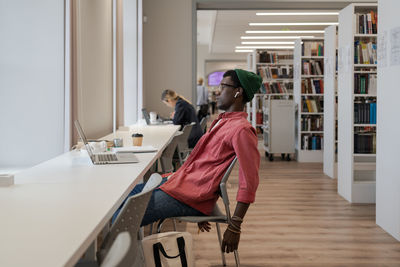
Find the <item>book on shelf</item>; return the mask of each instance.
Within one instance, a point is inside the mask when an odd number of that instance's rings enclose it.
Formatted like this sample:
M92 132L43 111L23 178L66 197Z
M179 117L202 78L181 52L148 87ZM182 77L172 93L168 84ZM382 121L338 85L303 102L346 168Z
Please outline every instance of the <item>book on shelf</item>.
M319 60L303 60L303 70L302 74L305 75L323 75L323 69L322 62Z
M376 120L377 118L376 114L377 108L377 104L375 99L358 99L354 101L354 124L376 124Z
M303 41L302 51L302 55L305 56L323 56L323 42L309 41Z
M367 74L355 73L354 76L354 94L367 94L376 95L377 91L377 74Z
M357 128L354 134L354 153L357 154L357 153L362 154L375 154L376 152L376 132L374 128L372 127L357 127Z
M302 136L301 143L301 149L304 150L321 150L323 146L323 137L320 135L303 134Z
M293 83L289 82L264 82L262 85L261 90L263 93L270 94L284 94L293 93Z
M356 27L356 33L359 34L377 34L377 12L376 12L372 10L371 11L364 13L358 13L354 14L354 18Z
M284 65L286 66L274 66L258 67L258 74L264 79L262 80L277 79L288 79L293 78L293 74L292 67L288 65Z
M323 94L324 92L324 84L323 79L305 79L301 81L301 93L304 94Z
M358 40L357 39L354 43L354 63L357 64L377 64L377 48L376 43L370 42L366 43L362 41Z
M306 116L301 118L301 130L304 131L323 131L323 117L317 116Z
M259 64L260 63L278 63L282 61L288 61L293 60L293 56L292 52L287 51L278 53L278 52L259 51L257 54Z
M306 98L302 100L302 112L305 113L319 113L323 112L323 101L322 99L318 99L318 97L314 98L310 97L312 98Z

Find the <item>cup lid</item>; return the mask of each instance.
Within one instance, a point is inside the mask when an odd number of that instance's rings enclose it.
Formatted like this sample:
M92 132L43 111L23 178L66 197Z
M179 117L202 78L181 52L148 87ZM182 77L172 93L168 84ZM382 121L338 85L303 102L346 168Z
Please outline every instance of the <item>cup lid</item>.
M134 133L133 135L132 133L132 137L143 137L143 134L138 133Z

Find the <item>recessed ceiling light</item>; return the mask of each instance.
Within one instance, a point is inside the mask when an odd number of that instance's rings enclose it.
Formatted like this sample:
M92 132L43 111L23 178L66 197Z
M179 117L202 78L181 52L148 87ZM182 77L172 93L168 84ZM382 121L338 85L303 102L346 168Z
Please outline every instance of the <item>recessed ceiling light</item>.
M294 41L284 42L271 42L265 41L267 42L259 41L245 41L240 43L246 45L260 44L265 45L265 44L270 45L294 45Z
M237 46L234 48L239 49L292 49L295 47L293 46Z
M305 38L310 39L315 38L315 36L241 36L241 39L296 39Z
M339 12L284 12L272 13L268 12L268 13L261 12L257 12L256 15L259 16L286 16L297 15L295 16L302 15L339 15Z
M336 22L292 22L288 23L249 23L249 26L311 26L328 25L337 25L340 23Z
M289 33L289 34L298 33L323 33L326 31L322 30L260 30L252 31L254 30L249 30L244 33L250 34L253 33L280 33L284 34Z
M249 49L239 49L241 50L237 49L234 51L237 53L244 53L253 52L253 50Z

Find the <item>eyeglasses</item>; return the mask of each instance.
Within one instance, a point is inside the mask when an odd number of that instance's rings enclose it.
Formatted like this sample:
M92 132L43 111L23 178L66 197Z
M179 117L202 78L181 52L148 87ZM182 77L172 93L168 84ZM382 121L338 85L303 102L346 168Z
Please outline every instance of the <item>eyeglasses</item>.
M237 88L237 86L236 85L232 85L224 83L221 83L218 88L221 89L221 90L226 88L227 87Z

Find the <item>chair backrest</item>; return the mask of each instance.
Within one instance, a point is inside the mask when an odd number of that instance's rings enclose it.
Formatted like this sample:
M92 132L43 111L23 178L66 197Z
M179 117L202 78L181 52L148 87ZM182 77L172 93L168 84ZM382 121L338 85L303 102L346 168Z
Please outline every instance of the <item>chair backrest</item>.
M205 117L203 117L200 122L200 126L203 133L204 135L205 131L207 124L207 120L208 120L207 116Z
M172 163L174 154L175 151L179 140L179 136L174 136L170 143L168 145L163 152L160 158L160 159L162 170L164 173L173 172L174 168Z
M134 257L135 253L132 249L133 242L129 233L127 232L121 232L113 243L110 249L104 259L100 267L118 267L133 266L134 259L131 257Z
M185 125L183 129L182 130L183 133L182 134L178 136L178 150L182 152L188 150L188 139L193 127L193 126L197 123L193 122L192 123Z
M220 183L220 187L221 197L223 199L224 207L225 205L225 210L228 222L229 223L230 223L231 217L229 204L229 198L227 192L226 184L232 170L237 161L237 157L235 156L225 173Z
M110 229L108 235L106 236L99 254L99 261L102 262L103 258L109 251L112 244L115 240L120 232L127 231L132 239L132 246L133 251L139 251L139 243L137 239L139 229L145 212L153 190L159 186L162 180L162 178L158 173L152 174L141 192L128 198L114 222Z

